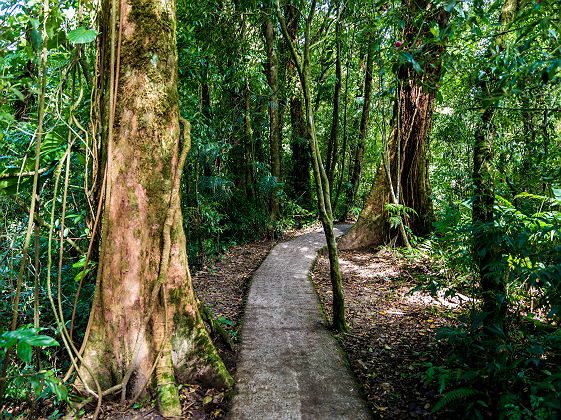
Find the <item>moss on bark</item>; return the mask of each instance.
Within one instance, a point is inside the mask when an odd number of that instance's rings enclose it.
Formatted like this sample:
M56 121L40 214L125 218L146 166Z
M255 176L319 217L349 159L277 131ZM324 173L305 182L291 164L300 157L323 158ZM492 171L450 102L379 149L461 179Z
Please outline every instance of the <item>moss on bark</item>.
M122 38L119 76L112 138L107 137L109 130L104 127L103 152L107 166L108 191L102 217L103 231L98 269L99 281L91 313L92 327L84 352L85 361L105 390L118 384L125 378L131 377L125 385L125 396L155 392L163 416L181 416L176 381L188 378L181 372L189 371L188 380L212 383L219 386L230 386L232 382L209 337L199 316L188 270L180 205L173 184L180 167L179 110L177 87L177 54L175 40L175 1L129 0L125 5ZM109 106L104 106L101 120L109 124ZM91 389L92 380L84 366L80 370ZM105 37L103 49L110 50L109 37ZM106 25L101 32L111 34L111 29ZM154 362L156 366L156 376L152 378ZM110 71L103 71L104 76L109 78Z

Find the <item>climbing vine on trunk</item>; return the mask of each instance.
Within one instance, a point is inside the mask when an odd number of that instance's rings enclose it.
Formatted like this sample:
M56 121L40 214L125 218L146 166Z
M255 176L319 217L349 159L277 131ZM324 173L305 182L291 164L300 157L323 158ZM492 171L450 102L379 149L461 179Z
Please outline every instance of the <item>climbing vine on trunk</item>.
M199 381L223 387L231 386L232 381L213 345L203 324L193 292L187 261L185 241L179 198L179 188L185 158L190 146L189 123L184 123L184 141L180 141L177 76L175 1L136 0L118 5L103 2L100 50L107 59L103 61L101 109L103 130L101 154L106 174L106 183L102 214L102 231L96 289L83 354L79 385L88 389L96 379L103 390L120 391L123 398L137 398L151 390L157 394L161 413L165 416L181 416L181 411L176 384L185 381Z

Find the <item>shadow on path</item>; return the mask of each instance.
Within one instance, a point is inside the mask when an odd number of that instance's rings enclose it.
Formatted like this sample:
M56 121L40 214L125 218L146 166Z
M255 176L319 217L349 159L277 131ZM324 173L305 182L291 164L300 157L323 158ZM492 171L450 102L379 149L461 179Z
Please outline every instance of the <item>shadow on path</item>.
M326 245L323 231L317 231L276 246L254 275L245 311L240 358L237 367L235 395L232 402L228 418L232 420L245 419L371 419L369 411L359 395L358 387L348 368L337 344L330 334L320 308L319 303L308 274L319 249ZM335 230L339 236L350 227L344 224Z

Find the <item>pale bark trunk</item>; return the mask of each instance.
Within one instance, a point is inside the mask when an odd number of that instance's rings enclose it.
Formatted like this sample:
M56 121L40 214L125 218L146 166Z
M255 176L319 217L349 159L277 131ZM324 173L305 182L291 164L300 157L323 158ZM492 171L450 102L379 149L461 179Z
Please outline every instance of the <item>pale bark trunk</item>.
M232 382L209 337L199 315L188 268L184 234L178 193L181 147L179 139L177 77L177 56L175 34L175 1L130 0L121 14L122 31L113 135L104 129L104 148L106 159L107 181L102 220L102 231L97 285L90 316L89 329L80 372L87 384L93 387L88 367L104 390L121 383L130 374L124 393L129 396L157 387L162 415L177 415L176 383L196 380L228 387ZM110 103L105 101L103 122L109 124ZM101 32L111 33L107 18ZM100 48L111 48L106 37ZM105 11L111 6L107 0L103 5ZM110 96L106 80L105 98Z

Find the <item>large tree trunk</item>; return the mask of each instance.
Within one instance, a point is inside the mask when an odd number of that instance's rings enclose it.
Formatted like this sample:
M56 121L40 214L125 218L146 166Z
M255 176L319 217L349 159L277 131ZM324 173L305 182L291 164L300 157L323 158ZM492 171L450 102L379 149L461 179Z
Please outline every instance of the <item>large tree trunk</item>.
M274 28L270 19L264 23L263 30L266 43L267 59L265 67L267 80L271 91L271 96L269 102L269 117L271 174L277 179L277 183L281 181L281 125L279 95L278 70L278 63L277 54L275 48L275 41ZM278 219L279 213L279 202L276 194L273 194L271 201L271 217L273 221Z
M424 56L427 57L423 63L423 72L417 73L411 64L402 64L398 71L398 95L393 108L392 129L389 141L390 157L390 172L394 190L401 204L415 210L416 214L409 217L406 223L416 236L426 236L431 230L434 217L430 192L428 154L430 128L431 130L435 98L441 71L441 58L445 47L438 45L429 45ZM391 193L383 163L379 167L369 196L356 224L340 242L341 248L353 248L382 245L388 241L391 235L388 215L384 208L384 203L391 203ZM427 24L418 29L419 20L411 18L406 22L404 37L404 45L411 45L431 36ZM402 4L404 17L411 13L418 14L430 9L428 1L418 2L403 0ZM443 23L447 20L447 14L441 10L435 17L438 22Z
M107 181L102 220L102 233L97 283L80 373L87 387L95 390L93 375L104 390L122 384L127 397L146 392L144 388L157 391L163 416L181 415L175 382L200 381L224 387L233 384L209 337L199 314L188 268L179 197L182 149L190 146L179 142L175 1L129 0L122 12L114 10L115 17L121 15L122 35L117 80L114 118L110 115L112 106L110 98L113 71L105 70L104 121L109 125L104 136ZM109 18L103 20L101 31L105 36L100 48L112 49L109 38L111 27ZM109 8L109 1L104 1L104 11Z

